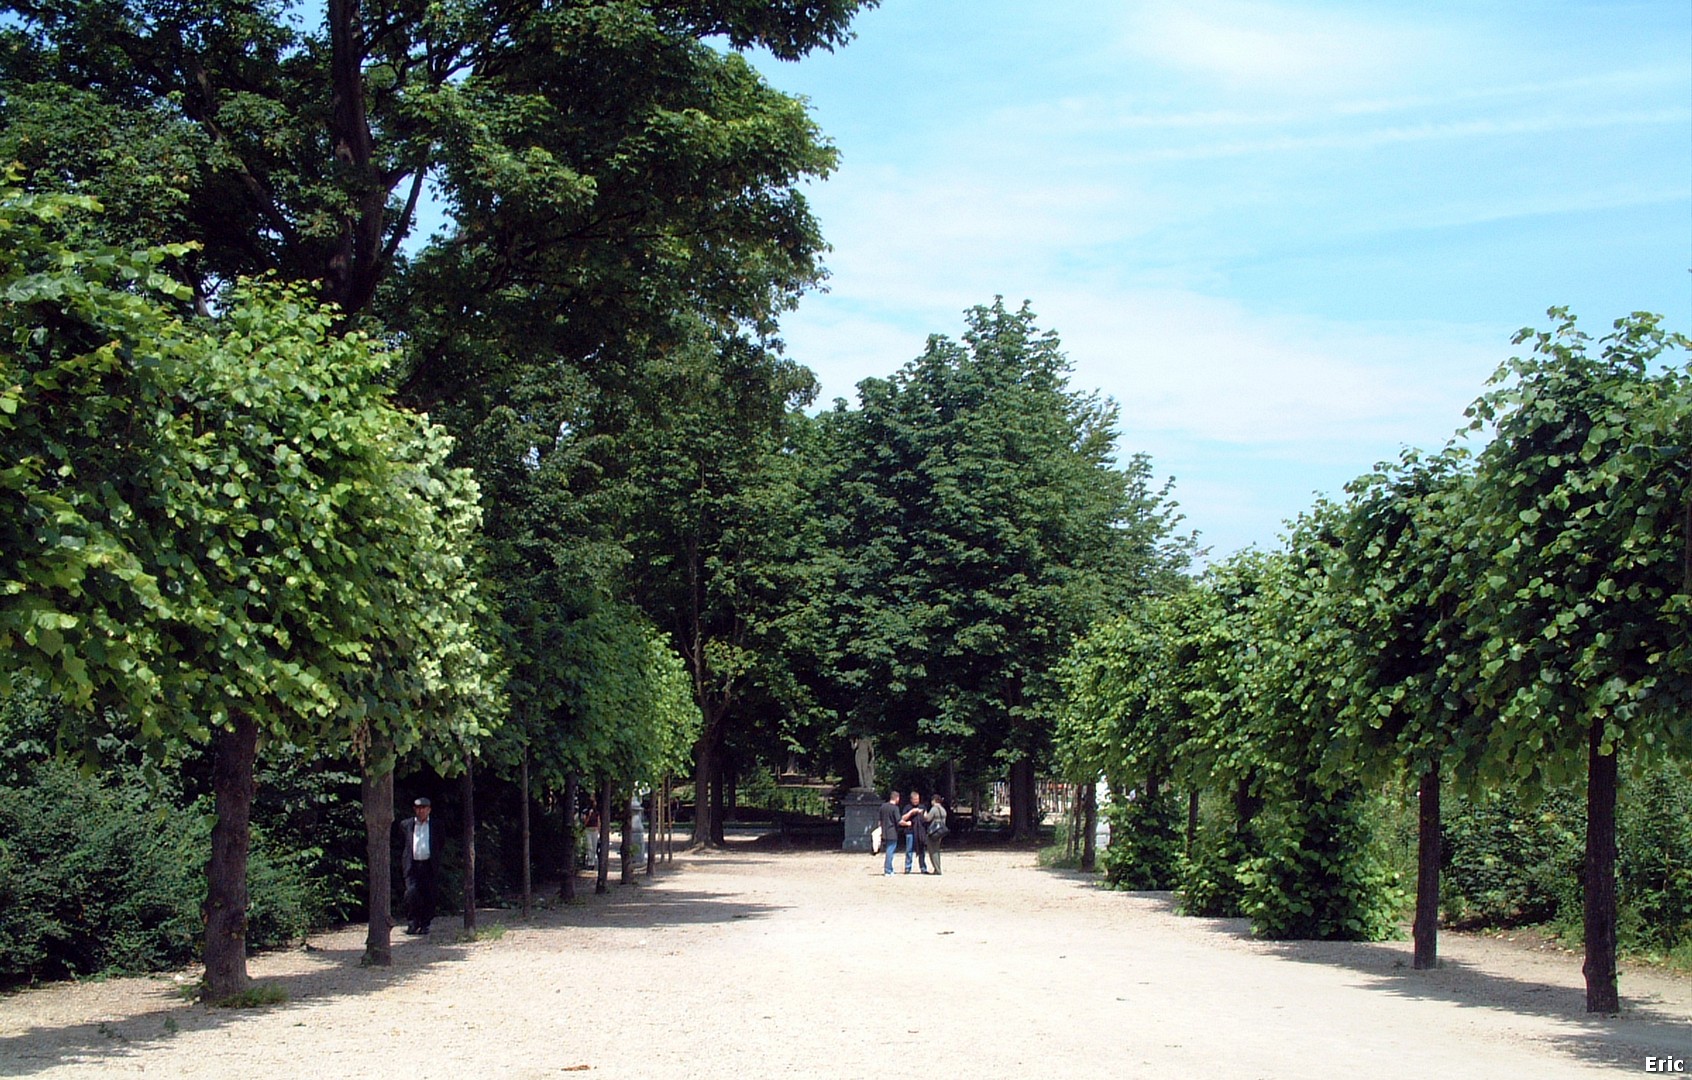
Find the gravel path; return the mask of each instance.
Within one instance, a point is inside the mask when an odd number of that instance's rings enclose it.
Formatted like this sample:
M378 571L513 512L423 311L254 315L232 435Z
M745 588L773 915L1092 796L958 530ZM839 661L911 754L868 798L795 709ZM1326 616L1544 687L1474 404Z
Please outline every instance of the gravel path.
M739 851L680 858L657 878L521 923L510 913L484 913L509 927L497 941L453 942L454 920L439 920L431 939L397 938L392 970L360 970L360 927L314 938L308 948L255 958L253 974L288 990L288 1004L251 1011L206 1010L174 993L190 975L58 985L0 998L0 1076L542 1078L578 1071L609 1077L919 1076L962 1077L1556 1077L1644 1071L1647 1056L1692 1059L1692 981L1630 970L1622 982L1627 1015L1607 1021L1584 1016L1578 956L1481 938L1446 935L1446 966L1427 974L1409 970L1409 946L1253 942L1237 922L1175 918L1165 897L1106 893L1075 875L1039 870L1028 852L949 851L945 877L882 877L869 856Z

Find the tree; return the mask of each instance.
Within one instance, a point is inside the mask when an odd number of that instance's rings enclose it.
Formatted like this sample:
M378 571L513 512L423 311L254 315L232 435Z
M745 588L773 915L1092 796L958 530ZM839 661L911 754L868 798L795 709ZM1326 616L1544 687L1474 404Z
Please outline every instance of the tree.
M434 184L459 221L457 250L499 249L505 271L561 262L586 282L630 257L633 265L674 254L671 221L685 221L703 270L722 268L707 252L723 223L704 220L674 181L640 190L654 163L673 164L678 182L702 153L741 157L773 132L711 107L714 89L745 79L746 66L702 44L721 40L734 49L762 47L787 60L844 42L860 0L816 2L721 0L683 5L616 0L505 6L398 4L372 9L353 0L329 0L321 25L302 31L286 3L207 0L162 5L8 0L8 47L0 60L7 124L47 131L51 137L13 144L26 166L56 165L55 179L138 196L153 220L181 231L145 239L197 242L178 264L202 298L245 275L273 272L288 280L321 282L324 298L350 317L369 311L383 282L398 265L426 184ZM529 237L544 248L513 249L515 218L538 201L556 211L554 232ZM137 136L169 166L136 183L140 144L113 144L124 135ZM762 193L776 212L804 228L804 208L773 185ZM601 298L646 275L644 266L606 283ZM136 122L109 126L113 108Z
M839 460L826 511L833 547L853 554L837 570L834 663L838 683L859 697L847 726L950 757L1010 768L1014 832L1027 839L1034 829L1034 767L1047 750L1058 699L1054 670L1075 637L1114 606L1162 583L1185 563L1191 542L1172 533L1176 516L1166 492L1151 489L1146 458L1115 467L1115 405L1068 389L1068 367L1055 334L1040 332L1028 307L1013 312L998 302L970 310L961 342L933 336L923 354L890 379L865 380L856 412L839 402L828 420Z
M799 542L806 507L801 495L801 458L790 451L789 435L803 420L793 411L815 391L808 371L741 340L714 344L708 338L661 360L672 398L665 410L640 417L620 442L636 498L629 543L637 570L629 584L636 601L664 630L687 667L702 722L694 750L695 803L694 844L722 844L722 823L713 810L721 780L719 751L735 722L742 702L776 662L775 621L799 584Z
M1418 789L1418 859L1413 965L1417 970L1436 967L1442 837L1440 794L1446 775L1473 778L1487 750L1488 728L1462 675L1462 658L1479 646L1467 621L1455 616L1460 601L1472 591L1473 569L1463 522L1473 483L1471 463L1459 447L1431 457L1407 450L1397 464L1383 464L1351 485L1338 529L1342 551L1333 568L1336 623L1346 631L1336 650L1343 673L1339 704L1343 739L1351 740L1353 752L1336 758L1343 768L1407 767Z
M293 289L254 285L232 289L216 321L187 319L173 311L191 298L158 269L182 250L79 252L52 238L46 225L79 202L11 192L0 199L8 245L0 269L6 337L15 344L0 372L0 436L8 462L2 488L9 503L0 548L0 649L74 704L100 704L136 742L161 747L183 740L211 742L217 813L206 905L207 993L226 998L245 985L245 877L254 759L260 734L310 746L368 742L375 731L403 741L450 711L453 722L474 726L476 717L459 713L487 659L467 631L474 598L460 544L475 525L475 486L444 463L450 444L438 429L389 405L378 380L388 357L365 337L333 335L333 316Z
M1692 406L1686 367L1662 367L1665 354L1685 353L1688 341L1663 329L1660 317L1641 313L1617 321L1596 356L1566 310L1552 309L1555 329L1517 334L1533 351L1502 366L1491 390L1471 408L1476 430L1491 426L1496 435L1478 457L1474 501L1463 527L1480 547L1472 593L1456 608L1482 639L1465 670L1481 707L1498 715L1490 759L1496 771L1530 792L1568 781L1585 765L1588 820L1584 879L1587 1010L1613 1014L1619 1005L1616 982L1615 809L1620 754L1625 747L1636 763L1692 747L1687 705L1692 693L1692 658L1687 631L1692 591L1692 515L1684 434Z

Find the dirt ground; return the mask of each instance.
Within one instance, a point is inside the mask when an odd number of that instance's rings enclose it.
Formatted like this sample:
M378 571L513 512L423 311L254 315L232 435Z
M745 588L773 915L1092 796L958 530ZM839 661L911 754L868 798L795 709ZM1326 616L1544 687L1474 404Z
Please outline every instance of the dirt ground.
M769 853L746 849L679 858L657 877L522 921L513 913L482 913L507 928L497 940L456 941L457 920L439 920L430 939L397 938L392 969L360 969L361 927L312 938L308 947L254 958L253 975L287 990L288 1003L258 1010L213 1010L183 1001L177 990L195 974L50 986L0 998L0 1076L543 1078L578 1071L609 1077L918 1076L951 1077L1555 1077L1646 1070L1647 1057L1692 1059L1692 980L1628 969L1622 983L1626 1014L1613 1020L1584 1015L1579 957L1492 939L1446 934L1439 971L1412 972L1408 942L1368 945L1254 942L1239 922L1177 918L1165 896L1109 893L1074 875L1038 869L1028 851L948 851L944 876L880 876L880 858L829 853Z

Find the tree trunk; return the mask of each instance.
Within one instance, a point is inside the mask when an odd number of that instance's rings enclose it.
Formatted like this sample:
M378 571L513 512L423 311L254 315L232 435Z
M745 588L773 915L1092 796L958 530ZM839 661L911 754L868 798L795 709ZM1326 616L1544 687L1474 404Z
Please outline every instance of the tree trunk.
M1198 790L1195 788L1188 793L1187 817L1185 840L1185 852L1190 858L1196 841L1199 822L1200 796Z
M560 898L566 901L574 900L576 896L576 881L578 848L577 809L579 798L579 778L572 772L567 775L564 798L565 865L561 879Z
M1587 790L1587 827L1585 860L1584 905L1586 1006L1588 1013L1614 1014L1619 1011L1616 958L1617 924L1615 865L1616 859L1616 812L1618 773L1616 753L1602 754L1603 719L1593 720L1589 735L1589 772Z
M617 794L621 806L620 883L627 885L634 881L634 868L632 842L633 816L633 801L630 791L619 788Z
M1084 784L1082 788L1082 828L1083 832L1080 867L1084 872L1092 872L1096 869L1097 851L1096 839L1097 821L1097 780Z
M529 763L526 751L520 764L521 824L522 856L522 913L525 920L530 916L532 899L532 872Z
M248 897L247 875L250 840L250 816L254 793L254 774L258 729L252 717L239 713L233 716L233 730L217 729L212 738L213 763L212 774L216 818L211 835L211 852L207 868L207 894L202 910L205 923L205 997L212 1002L228 999L249 987L245 950Z
M667 776L664 783L665 858L666 863L673 861L674 848L673 792L673 780Z
M720 827L714 820L710 794L713 780L716 774L717 736L714 726L707 723L695 744L694 792L695 809L691 844L695 848L721 844Z
M714 771L710 791L710 801L712 809L712 840L717 847L726 846L725 827L726 818L725 807L725 791L726 769L725 756L719 746L717 753L718 768Z
M1009 777L1010 810L1013 841L1024 842L1036 839L1037 817L1037 794L1033 761L1029 758L1022 758L1011 765Z
M661 785L654 785L651 794L652 808L646 816L646 874L650 877L655 871L657 852L657 839L662 822L662 813L659 803L659 793Z
M1413 969L1428 970L1437 967L1437 950L1439 907L1439 884L1442 854L1440 794L1440 771L1437 766L1429 769L1421 778L1419 789L1419 817L1417 895L1413 934L1414 944Z
M330 296L348 318L360 313L373 296L381 265L384 213L390 188L377 165L373 138L368 121L364 89L363 54L365 36L360 15L360 0L328 0L326 14L330 37L331 85L329 125L335 159L343 175L351 182L348 204L324 277Z
M945 767L943 779L943 791L946 807L949 813L954 807L956 802L956 759L948 758Z
M612 788L610 780L603 780L598 791L599 830L597 850L595 892L600 895L608 891L609 862L610 818L612 807Z
M361 788L361 793L366 831L368 925L365 951L361 963L365 966L386 967L392 964L391 933L394 923L392 916L392 833L394 818L394 758L391 740L384 735L374 735L367 750Z
M462 842L464 855L463 912L463 926L466 931L476 930L476 874L474 788L472 761L466 758L465 769L461 782L463 823L462 828Z

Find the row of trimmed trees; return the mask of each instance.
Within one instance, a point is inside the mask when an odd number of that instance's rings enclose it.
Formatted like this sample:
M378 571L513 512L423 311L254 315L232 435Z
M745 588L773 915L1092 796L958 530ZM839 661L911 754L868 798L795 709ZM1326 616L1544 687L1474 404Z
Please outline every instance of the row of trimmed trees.
M783 461L811 376L780 353L776 318L819 278L822 239L798 186L831 170L835 158L798 99L771 89L740 53L758 47L786 60L843 43L860 1L666 4L619 1L462 8L333 0L310 25L282 1L6 5L6 48L0 51L0 158L22 168L6 182L5 352L1 371L0 664L28 669L70 704L63 748L92 757L105 738L152 747L162 766L185 742L212 746L219 806L207 912L208 994L226 998L244 987L244 861L254 753L273 740L356 757L362 769L370 872L370 963L388 963L388 840L395 770L427 765L465 780L466 835L474 829L469 776L493 770L553 792L612 791L712 757L753 686L768 685L767 610L802 501ZM426 238L416 228L426 190L449 223Z
M1212 568L1190 588L1147 600L1078 644L1067 668L1068 705L1059 736L1066 764L1076 778L1109 777L1117 794L1133 794L1118 858L1123 879L1139 888L1168 883L1178 849L1176 815L1158 805L1171 786L1191 793L1184 907L1192 912L1250 914L1259 932L1277 936L1374 937L1389 928L1396 905L1366 820L1367 788L1407 779L1420 793L1414 965L1435 964L1442 785L1508 788L1530 797L1585 774L1588 824L1584 870L1587 1009L1616 1011L1615 813L1619 770L1691 753L1692 625L1691 377L1677 358L1689 344L1650 315L1632 315L1595 344L1559 309L1555 329L1519 335L1532 352L1507 364L1471 410L1471 432L1437 455L1408 452L1350 485L1344 501L1322 503L1295 522L1282 551L1242 554ZM1227 796L1210 838L1197 829L1198 792Z

